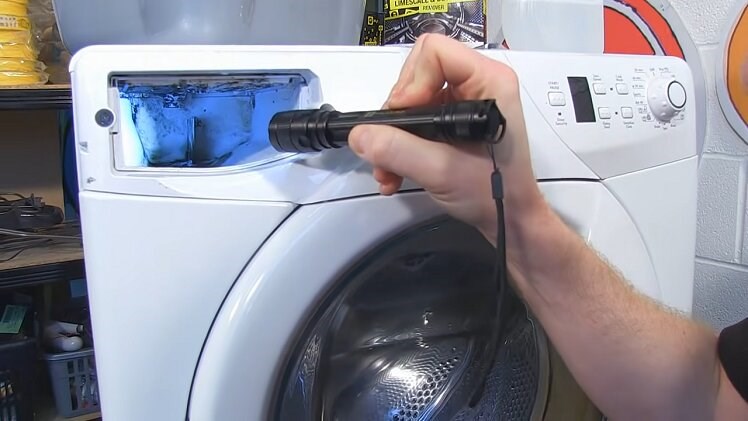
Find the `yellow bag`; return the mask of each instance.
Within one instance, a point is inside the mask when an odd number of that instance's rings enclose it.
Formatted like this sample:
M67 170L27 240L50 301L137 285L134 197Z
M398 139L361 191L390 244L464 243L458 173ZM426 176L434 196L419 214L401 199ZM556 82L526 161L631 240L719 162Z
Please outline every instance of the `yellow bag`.
M0 44L31 44L33 40L31 31L4 31L0 30Z
M13 86L18 86L41 85L47 82L48 78L45 73L37 72L0 72L0 86L8 87Z
M12 58L30 60L37 60L37 52L30 45L26 44L4 43L0 43L0 58Z
M0 72L22 72L27 73L44 71L45 67L43 63L39 61L14 58L6 58L0 57Z
M0 58L14 58L30 60L36 60L38 54L33 41L31 31L20 31L0 30Z
M26 2L19 2L12 0L0 0L0 15L8 15L22 17L28 17L28 10Z
M26 17L22 17L10 15L6 15L0 14L0 30L19 31L30 31L31 25L30 20Z
M31 23L28 14L26 4L13 1L4 0L0 0L0 30L23 31L30 31L31 27Z

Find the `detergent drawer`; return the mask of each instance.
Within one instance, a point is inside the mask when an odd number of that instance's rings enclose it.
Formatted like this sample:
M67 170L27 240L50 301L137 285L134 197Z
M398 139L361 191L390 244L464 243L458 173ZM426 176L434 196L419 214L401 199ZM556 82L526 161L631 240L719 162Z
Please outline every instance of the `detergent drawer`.
M111 79L112 95L116 97L116 102L112 104L117 118L112 130L114 169L118 171L135 171L146 169L213 168L235 166L245 167L260 165L289 155L277 152L269 145L267 128L271 117L277 112L291 109L316 107L319 100L318 77L308 70L283 72L238 74L227 76L206 75L187 77L163 76L116 76Z
M331 159L330 155L316 156L280 153L270 145L268 133L268 122L277 112L298 109L316 109L327 103L344 112L379 108L385 101L409 50L399 47L366 50L352 47L160 46L90 46L76 54L71 64L71 81L73 88L76 147L79 170L80 190L141 195L246 200L289 201L303 200L277 184L282 179L285 185L305 191L318 190L331 173L351 172L362 162L349 156Z

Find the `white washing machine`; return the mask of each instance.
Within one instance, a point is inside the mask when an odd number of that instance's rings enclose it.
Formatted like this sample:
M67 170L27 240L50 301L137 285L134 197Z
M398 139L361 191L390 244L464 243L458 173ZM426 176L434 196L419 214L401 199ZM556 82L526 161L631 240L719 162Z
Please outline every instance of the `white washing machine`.
M578 389L530 313L517 301L503 346L491 366L480 352L491 333L487 322L492 303L494 251L474 229L448 218L418 186L407 183L396 196L381 197L367 165L345 148L316 154L279 154L267 143L267 122L276 111L332 105L343 112L380 108L409 50L395 47L101 46L83 49L71 64L84 246L100 393L104 420L230 420L601 419L600 415ZM625 275L639 290L685 314L691 311L696 214L697 146L692 77L685 62L669 57L551 54L480 50L512 66L519 75L535 170L546 198L571 226ZM466 391L488 378L479 402L466 405Z

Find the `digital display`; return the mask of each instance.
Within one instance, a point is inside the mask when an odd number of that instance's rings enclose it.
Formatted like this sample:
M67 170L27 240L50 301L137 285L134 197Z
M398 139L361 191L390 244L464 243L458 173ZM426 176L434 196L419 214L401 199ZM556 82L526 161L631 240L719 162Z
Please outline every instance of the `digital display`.
M596 122L596 118L590 88L590 86L586 77L567 77L570 88L577 123L589 123Z

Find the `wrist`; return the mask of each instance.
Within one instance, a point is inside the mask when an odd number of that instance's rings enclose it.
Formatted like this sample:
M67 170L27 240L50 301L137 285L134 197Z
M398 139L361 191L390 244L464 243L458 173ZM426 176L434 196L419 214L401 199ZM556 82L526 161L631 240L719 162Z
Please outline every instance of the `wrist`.
M507 259L519 288L525 290L531 289L542 296L547 295L540 292L554 290L560 280L575 278L581 261L586 258L587 243L573 231L548 204L531 212L519 217L517 221L510 222L507 228Z
M546 217L548 206L540 192L526 191L522 194L517 194L515 189L509 189L505 188L502 200L504 208L504 226L507 231L507 241L513 232L519 233L525 231L529 228L539 219ZM498 227L497 210L495 200L483 200L482 205L481 218L479 222L476 226L483 235L492 245L496 246Z
M513 275L523 278L516 280L531 286L546 279L555 278L559 270L565 270L569 264L577 259L576 255L587 244L571 230L545 200L539 190L537 194L528 194L528 188L521 197L513 197L509 191L505 198L505 219L507 263L512 267ZM495 210L480 228L481 233L487 238L490 243L496 246L498 223Z

